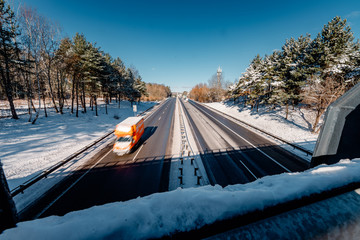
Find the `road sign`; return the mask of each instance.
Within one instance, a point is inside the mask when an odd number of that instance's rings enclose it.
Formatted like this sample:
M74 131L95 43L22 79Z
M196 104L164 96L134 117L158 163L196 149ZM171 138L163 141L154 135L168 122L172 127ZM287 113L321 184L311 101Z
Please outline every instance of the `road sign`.
M136 113L137 111L137 105L135 103L133 106L133 112Z

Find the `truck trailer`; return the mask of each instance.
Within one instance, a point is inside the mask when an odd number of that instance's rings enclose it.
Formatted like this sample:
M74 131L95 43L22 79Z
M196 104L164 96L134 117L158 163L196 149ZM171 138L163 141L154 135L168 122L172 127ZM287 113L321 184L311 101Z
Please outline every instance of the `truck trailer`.
M113 147L113 152L117 154L119 156L121 156L130 152L136 144L137 144L144 132L144 119L141 117L130 117L117 124L114 132L116 136L116 140Z

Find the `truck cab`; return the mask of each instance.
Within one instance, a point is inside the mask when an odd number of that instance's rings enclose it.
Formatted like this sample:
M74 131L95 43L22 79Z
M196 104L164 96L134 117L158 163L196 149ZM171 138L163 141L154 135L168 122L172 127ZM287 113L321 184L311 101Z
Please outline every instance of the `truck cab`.
M117 125L115 130L116 140L113 147L113 152L117 154L119 156L130 153L130 152L136 144L137 144L144 132L144 121L142 117L129 117Z

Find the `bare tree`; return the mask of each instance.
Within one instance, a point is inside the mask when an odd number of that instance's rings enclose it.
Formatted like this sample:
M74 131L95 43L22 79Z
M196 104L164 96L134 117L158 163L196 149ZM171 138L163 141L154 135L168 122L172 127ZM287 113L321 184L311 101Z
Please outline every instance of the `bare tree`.
M319 124L320 118L325 111L326 111L327 107L339 97L346 91L346 83L343 81L339 81L332 77L327 77L324 81L320 81L317 79L312 79L309 85L305 89L303 95L304 99L304 103L308 104L315 110L316 116L312 128L312 132L318 133L320 129Z
M20 21L21 27L23 31L22 34L23 41L27 49L27 61L33 63L34 69L35 79L37 83L38 99L38 110L36 111L36 115L32 122L34 125L37 119L38 119L41 108L41 94L40 73L41 69L40 64L42 48L41 39L41 31L43 22L41 18L34 9L24 6L20 7Z
M42 60L45 76L46 74L47 81L49 88L49 92L54 108L57 113L59 112L57 105L55 101L55 95L53 89L53 84L51 79L52 77L52 69L54 64L55 54L56 49L59 47L59 27L48 19L41 17L40 19L42 23L40 29L40 35L41 35L40 39L42 47L42 56L43 62Z

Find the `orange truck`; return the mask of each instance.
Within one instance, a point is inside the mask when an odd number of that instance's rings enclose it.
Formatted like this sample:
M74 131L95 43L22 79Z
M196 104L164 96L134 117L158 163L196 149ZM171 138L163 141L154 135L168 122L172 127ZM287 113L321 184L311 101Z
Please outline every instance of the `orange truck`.
M129 153L132 149L138 142L144 132L144 119L141 117L130 117L116 125L115 132L114 132L117 138L113 147L113 152L120 156Z

